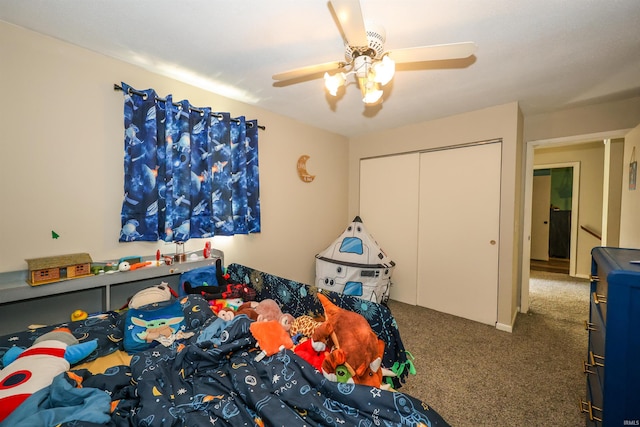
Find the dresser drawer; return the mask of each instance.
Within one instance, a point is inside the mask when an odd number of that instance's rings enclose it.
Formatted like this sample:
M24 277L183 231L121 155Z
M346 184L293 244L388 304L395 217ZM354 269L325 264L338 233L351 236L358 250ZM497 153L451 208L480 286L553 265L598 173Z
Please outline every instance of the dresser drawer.
M587 376L587 394L585 402L580 402L581 408L581 412L585 413L588 427L601 427L603 418L602 409L602 402L603 400L602 391L596 378L592 376Z
M585 362L584 369L586 374L591 377L592 381L598 382L601 389L604 385L605 369L604 364L606 331L599 306L592 299L591 306L591 312L590 321L588 327L589 333L588 350Z

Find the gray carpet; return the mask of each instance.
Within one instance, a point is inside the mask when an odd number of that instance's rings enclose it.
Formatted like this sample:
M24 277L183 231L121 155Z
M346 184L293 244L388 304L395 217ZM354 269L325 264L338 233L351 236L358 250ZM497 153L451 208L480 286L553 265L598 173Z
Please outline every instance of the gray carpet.
M578 411L578 398L585 398L585 378L581 367L587 351L587 333L583 327L589 312L589 286L587 280L576 279L563 274L532 271L530 286L530 311L525 314L519 313L512 333L500 331L493 327L439 312L394 301L388 303L397 322L406 349L413 354L417 374L409 376L401 390L422 400L438 412L454 427L479 426L549 426L568 427L585 425L585 416Z

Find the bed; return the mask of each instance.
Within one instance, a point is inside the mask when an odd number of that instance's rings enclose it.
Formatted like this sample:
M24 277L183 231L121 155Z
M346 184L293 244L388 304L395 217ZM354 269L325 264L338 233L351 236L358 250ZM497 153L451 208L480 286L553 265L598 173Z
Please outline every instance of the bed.
M446 421L426 403L402 393L402 384L410 379L411 359L404 347L392 314L386 306L346 295L322 291L335 305L362 315L385 346L382 366L394 370L397 376L386 379L392 390L374 387L329 381L313 366L288 348L261 358L250 328L253 320L237 315L232 321L221 323L211 309L210 303L198 294L179 297L186 327L193 335L165 346L161 345L130 354L123 349L125 313L112 312L96 313L83 320L22 331L0 337L0 358L13 347L30 347L37 338L62 326L67 327L80 342L96 340L97 346L89 356L54 378L52 384L35 393L21 404L1 423L0 427L25 425L98 426L365 426L447 426ZM318 289L313 287L237 264L227 266L230 282L246 284L255 290L256 300L273 299L293 317L322 314L323 308L317 297Z

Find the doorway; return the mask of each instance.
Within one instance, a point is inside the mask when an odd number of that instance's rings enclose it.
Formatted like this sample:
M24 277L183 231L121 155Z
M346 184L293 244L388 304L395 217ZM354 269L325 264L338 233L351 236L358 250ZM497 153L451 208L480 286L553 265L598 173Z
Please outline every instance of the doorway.
M579 145L593 141L601 141L617 139L622 143L628 130L619 130L606 132L543 140L526 141L524 161L524 183L523 203L522 240L519 299L520 303L520 313L526 313L529 309L529 281L531 257L531 224L534 157L534 148L560 147L566 145ZM572 238L571 250L576 252L570 255L571 260L570 267L571 274L576 274L577 252L577 239ZM578 234L578 222L574 219L572 223L572 236ZM575 189L580 179L574 179L574 195L579 194L579 188ZM572 203L578 203L577 197L574 197ZM574 177L579 171L574 168ZM577 162L578 169L581 163ZM571 210L577 211L577 207Z
M535 165L533 172L533 180L531 222L531 269L570 274L571 270L572 247L576 237L577 227L573 227L577 222L577 191L574 199L574 183L579 177L579 163L573 162L565 164Z

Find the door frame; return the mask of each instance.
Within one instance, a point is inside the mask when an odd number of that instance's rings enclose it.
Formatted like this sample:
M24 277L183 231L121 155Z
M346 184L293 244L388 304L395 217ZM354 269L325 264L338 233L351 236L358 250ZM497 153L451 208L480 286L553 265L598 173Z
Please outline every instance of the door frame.
M546 146L556 146L578 144L600 140L623 138L632 129L620 129L611 131L557 138L526 141L524 160L524 170L522 210L522 243L520 265L520 312L527 313L529 308L530 252L531 209L532 203L532 192L534 157L534 148Z
M579 190L580 188L580 162L566 162L546 164L534 165L532 170L562 168L571 167L572 169L573 180L572 185L572 204L570 242L570 258L569 275L573 277L576 275L576 253L578 229ZM531 183L533 189L533 176L532 174ZM531 232L529 230L529 238Z

